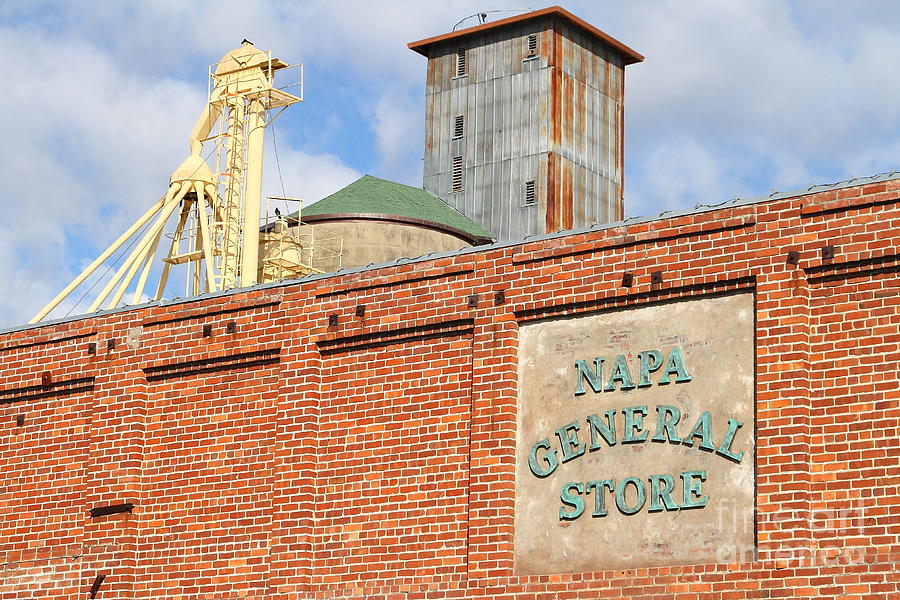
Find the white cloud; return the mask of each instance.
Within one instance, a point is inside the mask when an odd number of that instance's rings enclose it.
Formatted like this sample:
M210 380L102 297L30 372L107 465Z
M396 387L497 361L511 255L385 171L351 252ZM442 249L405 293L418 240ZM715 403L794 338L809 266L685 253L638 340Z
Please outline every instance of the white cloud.
M377 103L371 125L375 136L380 159L379 172L399 182L418 187L422 187L422 170L424 109L422 100L397 93L386 93Z
M0 102L6 143L0 149L0 201L5 219L0 222L0 276L18 286L0 297L0 326L22 323L165 189L168 175L186 155L186 136L205 99L204 68L246 37L288 61L300 61L334 77L335 89L309 81L323 103L334 103L334 116L278 122L279 155L287 194L314 201L351 182L367 165L376 165L378 175L419 186L421 182L425 59L405 48L407 42L448 31L458 20L484 7L474 0L445 3L412 2L224 0L121 2L35 2L0 4L0 44L16 57L0 67L5 86ZM849 3L836 0L759 1L577 0L565 7L647 56L645 63L628 67L626 109L626 212L637 215L801 186L896 168L900 142L900 79L892 76L900 51L895 23L900 19L900 6L889 0ZM372 149L378 154L363 166L316 149L335 136L346 139L342 147ZM265 193L281 195L272 154L266 156ZM351 133L347 123L365 124Z
M645 63L627 68L626 165L640 164L643 172L656 160L659 142L673 136L688 136L720 151L714 164L721 187L707 190L721 200L741 192L740 180L757 179L755 193L768 193L770 186L791 189L809 184L808 178L828 181L896 166L895 148L900 130L900 83L887 75L900 58L900 45L887 15L854 15L854 26L846 27L846 14L832 20L815 12L818 5L803 4L802 16L797 14L796 5L782 2L722 2L707 0L687 4L673 1L639 5L624 18L631 39L625 40L647 56ZM680 193L674 188L657 189L660 204L676 203ZM636 186L626 181L626 190Z
M5 215L0 227L0 275L15 286L0 296L0 327L24 323L166 190L169 175L188 153L187 136L206 99L202 70L190 82L154 74L100 47L96 36L54 35L40 28L0 26L0 44L22 58L5 62L1 76L12 83L0 98L0 111L12 117L5 121L5 144L0 147L0 196ZM318 199L353 180L358 174L335 157L293 150L286 139L281 150L288 192ZM61 316L68 308L50 315Z
M362 174L342 163L338 157L326 154L314 155L303 151L279 147L277 164L274 158L274 153L267 155L264 164L264 194L270 196L285 196L293 198L300 198L303 202L303 206L307 206L338 190L359 178ZM272 213L276 205L284 211L285 205L271 200L270 204ZM279 163L281 168L281 178L279 178L277 167ZM288 207L292 212L297 207L293 204ZM282 192L282 179L285 186Z
M733 171L723 164L723 157L716 147L705 145L702 141L690 136L674 136L659 140L637 168L633 169L625 183L625 193L629 201L626 207L627 216L639 216L688 207L703 203L718 202L727 199L719 197L720 190L726 185L734 188L735 195L742 190L736 189L737 184L731 176ZM666 202L660 203L660 198L664 198Z
M2 197L7 233L0 238L2 269L19 289L0 303L0 324L22 323L72 277L80 252L95 252L115 231L120 231L166 188L168 165L164 164L178 146L182 154L185 142L176 143L175 131L184 129L186 106L202 97L198 91L181 82L166 79L151 81L136 78L102 52L87 44L54 38L38 30L17 30L0 27L0 45L15 49L20 59L5 62L3 76L6 81L14 81L0 98L0 112L15 117L5 120L5 144L0 149Z

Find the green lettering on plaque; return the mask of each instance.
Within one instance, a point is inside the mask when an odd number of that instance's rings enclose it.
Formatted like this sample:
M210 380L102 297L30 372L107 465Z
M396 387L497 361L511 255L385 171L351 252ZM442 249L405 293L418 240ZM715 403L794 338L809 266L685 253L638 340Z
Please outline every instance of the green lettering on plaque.
M650 475L650 503L649 512L658 512L664 509L668 511L678 510L679 506L671 497L671 493L674 488L674 480L670 475L661 474L659 475ZM659 487L662 482L663 487Z
M680 507L682 509L702 508L708 503L708 497L702 495L701 486L702 482L707 480L706 470L690 471L681 474L683 495Z
M662 378L659 380L658 385L665 385L670 383L669 378L670 375L676 375L675 382L680 383L690 382L692 378L687 372L682 354L680 348L675 345L670 352Z
M530 452L528 462L530 469L534 475L540 478L546 477L553 473L558 465L558 461L555 448L551 450L551 445L548 439L546 438L534 444ZM540 460L537 455L539 449L549 450Z
M650 350L648 351L640 352L638 356L640 360L640 373L638 387L649 387L653 385L650 379L650 373L657 371L663 365L663 354L658 350Z
M733 418L729 418L728 425L728 429L719 447L716 451L717 454L735 462L740 463L745 452L742 450L735 454L731 452L731 447L736 433L742 426L742 422Z
M648 435L648 431L642 431L643 425L643 417L647 415L647 405L627 407L622 410L625 417L624 422L624 434L622 439L622 443L636 443L645 441Z
M688 446L692 446L695 437L700 439L699 449L711 452L716 449L712 442L711 425L711 415L710 411L704 411L698 419L694 427L682 443Z
M656 431L654 435L651 439L655 442L665 442L667 438L670 443L677 444L681 443L681 439L678 435L675 427L679 423L681 415L680 411L677 407L668 405L658 405L656 408L658 414Z
M615 419L616 409L610 409L604 413L607 422L603 423L598 415L594 414L586 416L586 420L588 421L591 439L590 451L595 451L601 447L599 438L601 435L609 447L616 444Z
M599 357L594 359L594 368L590 367L584 360L576 360L575 367L577 371L577 382L575 394L576 396L585 394L584 381L587 381L591 389L596 393L602 392L602 367L604 359Z
M615 488L615 481L612 479L605 479L603 480L587 482L585 489L586 496L590 494L592 489L594 490L595 500L595 507L591 517L602 517L607 516L607 511L605 503L605 497L604 488L609 490L612 494Z
M603 391L614 391L618 381L620 390L630 390L635 388L635 384L633 383L625 356L620 353L616 358L608 381Z
M562 454L562 462L565 463L585 453L585 443L579 442L577 434L580 428L577 422L572 422L554 431L559 441Z
M564 507L560 507L559 512L559 520L574 520L581 516L585 508L584 499L579 495L585 491L582 483L574 482L570 482L563 486L560 493L560 500L564 506L573 507L575 510L571 512L567 512ZM574 495L569 492L574 488L578 493L578 495Z
M623 514L630 515L635 514L640 511L644 504L646 499L646 494L643 482L639 479L635 477L627 477L621 481L616 490L616 503L617 507ZM636 498L633 506L628 506L625 498L626 488L627 484L631 484L635 487L636 493Z

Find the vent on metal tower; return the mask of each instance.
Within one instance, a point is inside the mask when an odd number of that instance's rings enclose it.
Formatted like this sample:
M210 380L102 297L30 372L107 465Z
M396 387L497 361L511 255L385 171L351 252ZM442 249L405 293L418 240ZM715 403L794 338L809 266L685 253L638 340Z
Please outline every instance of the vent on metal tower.
M453 158L452 165L451 192L458 192L463 190L463 180L462 159L461 155Z
M524 204L529 205L534 204L535 200L535 180L527 181L525 183Z
M464 133L464 116L460 115L455 117L453 131L453 139L459 139L463 137Z
M525 204L534 204L534 180L530 181L525 181Z
M467 74L466 52L465 48L458 48L456 55L456 76L463 76Z

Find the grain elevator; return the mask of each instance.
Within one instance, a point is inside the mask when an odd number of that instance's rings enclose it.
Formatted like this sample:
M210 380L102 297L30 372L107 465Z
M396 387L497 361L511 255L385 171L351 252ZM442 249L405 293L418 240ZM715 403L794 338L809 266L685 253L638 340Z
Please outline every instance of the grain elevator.
M510 239L618 220L623 217L623 107L625 66L644 60L640 54L560 7L551 7L413 42L408 47L427 58L424 188L441 198L498 239Z

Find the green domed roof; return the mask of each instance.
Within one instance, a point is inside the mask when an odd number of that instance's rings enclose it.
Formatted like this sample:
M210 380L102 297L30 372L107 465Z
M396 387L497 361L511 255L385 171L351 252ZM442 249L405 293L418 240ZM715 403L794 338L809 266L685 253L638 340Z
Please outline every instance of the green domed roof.
M493 237L476 224L443 201L426 190L366 175L342 189L302 209L301 220L305 221L311 217L335 216L382 217L397 217L403 220L435 225L461 232L472 238L474 243L486 243Z

